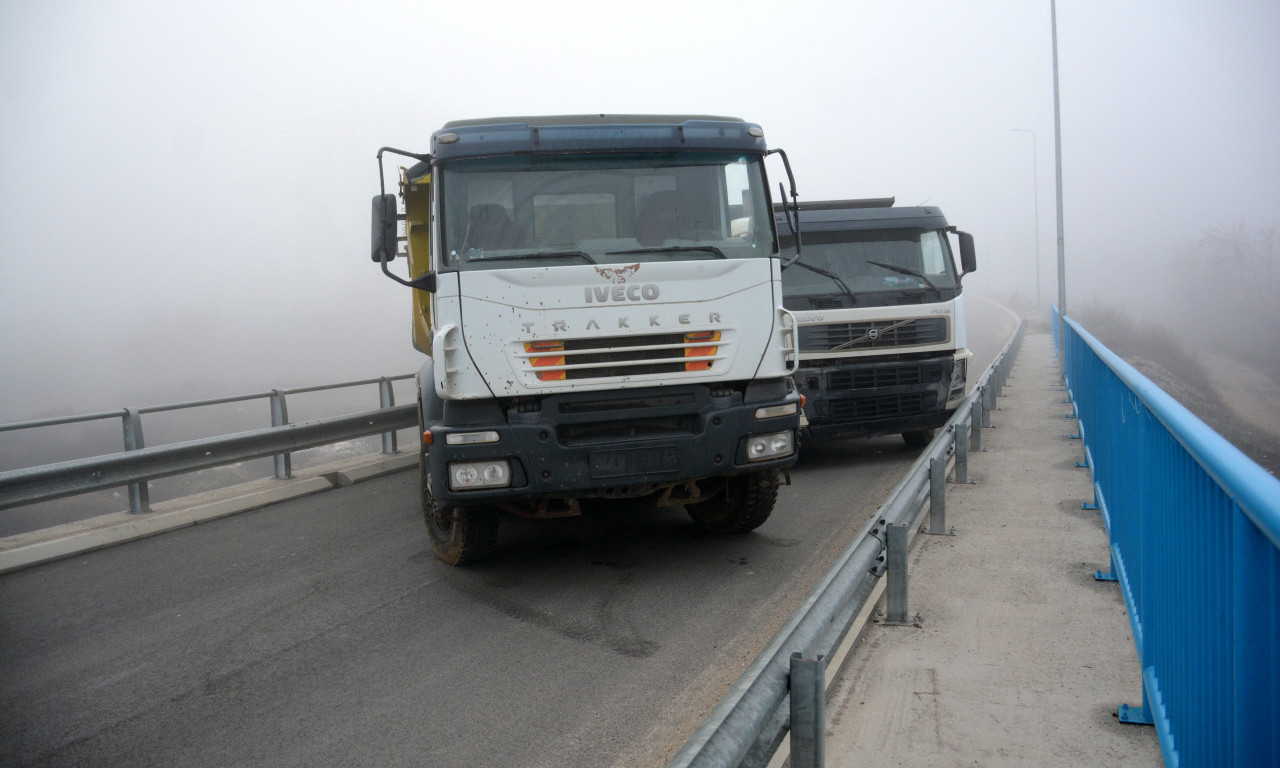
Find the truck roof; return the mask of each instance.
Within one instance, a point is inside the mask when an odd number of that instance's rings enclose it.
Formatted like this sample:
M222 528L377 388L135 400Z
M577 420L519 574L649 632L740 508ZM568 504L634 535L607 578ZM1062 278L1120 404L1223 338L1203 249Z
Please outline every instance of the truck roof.
M449 130L453 128L488 125L521 124L540 127L549 126L625 124L680 124L691 120L742 123L742 119L734 117L700 115L603 114L579 114L575 115L557 115L494 117L453 120L445 123L442 130Z
M903 228L936 230L948 228L949 224L939 207L931 206L892 207L893 198L877 198L870 200L842 200L801 202L799 212L802 229L805 233L831 231ZM781 235L791 235L785 216L775 207L775 218Z
M436 161L460 158L542 152L714 150L763 154L767 149L762 128L739 118L703 115L680 115L590 114L581 115L499 117L451 121L431 136L431 154Z

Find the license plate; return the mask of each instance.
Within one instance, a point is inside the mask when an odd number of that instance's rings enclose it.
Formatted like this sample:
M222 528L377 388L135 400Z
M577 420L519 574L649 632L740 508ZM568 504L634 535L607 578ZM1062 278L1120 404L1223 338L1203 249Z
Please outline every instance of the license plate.
M598 478L671 472L678 470L679 462L677 449L673 446L597 451L590 454L591 477Z

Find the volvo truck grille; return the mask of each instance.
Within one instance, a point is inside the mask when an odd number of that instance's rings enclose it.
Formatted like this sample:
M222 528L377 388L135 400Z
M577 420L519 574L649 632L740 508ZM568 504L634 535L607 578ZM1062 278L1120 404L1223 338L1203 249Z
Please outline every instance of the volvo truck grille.
M881 320L869 322L817 325L802 325L799 330L800 347L803 352L853 351L857 350L894 348L937 344L946 342L948 338L948 322L945 317L904 320Z

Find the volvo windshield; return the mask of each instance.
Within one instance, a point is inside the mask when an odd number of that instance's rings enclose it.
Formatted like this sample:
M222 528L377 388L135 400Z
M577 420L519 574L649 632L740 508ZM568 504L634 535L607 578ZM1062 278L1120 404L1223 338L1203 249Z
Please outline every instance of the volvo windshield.
M957 294L958 281L946 235L943 231L914 229L875 229L805 234L802 258L783 273L784 305L794 310L921 303L950 300Z
M438 172L442 240L442 269L474 270L578 264L634 263L644 261L769 257L778 252L760 155L708 152L653 152L649 153L533 154L455 160L441 166Z

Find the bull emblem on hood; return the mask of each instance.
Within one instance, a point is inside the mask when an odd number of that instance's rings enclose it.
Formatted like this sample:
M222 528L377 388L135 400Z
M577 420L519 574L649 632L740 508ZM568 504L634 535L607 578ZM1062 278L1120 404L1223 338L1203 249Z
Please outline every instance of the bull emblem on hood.
M595 271L611 283L618 285L625 284L628 277L632 276L638 271L640 264L637 263L616 268L602 267L596 267Z

